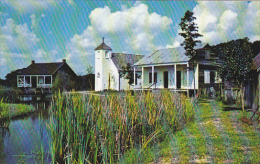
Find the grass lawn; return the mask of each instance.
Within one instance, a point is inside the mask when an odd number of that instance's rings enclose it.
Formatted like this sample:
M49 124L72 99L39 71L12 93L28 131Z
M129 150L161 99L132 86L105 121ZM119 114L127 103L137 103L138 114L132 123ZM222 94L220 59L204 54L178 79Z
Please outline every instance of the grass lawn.
M16 117L20 116L25 115L34 111L34 109L32 105L18 104L12 104L0 102L0 120L3 119L13 118Z
M242 111L229 108L229 110L225 111L226 106L219 102L212 100L200 100L196 109L195 110L195 121L185 126L183 130L176 132L172 137L171 145L163 148L170 151L160 159L159 163L260 163L260 134L259 125L255 119L254 124L250 126L239 119L243 116L247 116L248 118L253 114L248 112L243 113Z

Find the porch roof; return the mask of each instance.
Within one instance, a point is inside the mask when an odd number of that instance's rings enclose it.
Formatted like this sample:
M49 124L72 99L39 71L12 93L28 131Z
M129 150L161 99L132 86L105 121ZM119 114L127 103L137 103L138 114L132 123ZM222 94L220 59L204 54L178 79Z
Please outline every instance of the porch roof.
M172 48L157 50L153 53L150 55L146 56L134 64L134 66L148 65L153 64L160 64L171 63L182 62L186 62L190 60L190 58L189 57L185 55L185 49L182 47L178 47L176 48Z

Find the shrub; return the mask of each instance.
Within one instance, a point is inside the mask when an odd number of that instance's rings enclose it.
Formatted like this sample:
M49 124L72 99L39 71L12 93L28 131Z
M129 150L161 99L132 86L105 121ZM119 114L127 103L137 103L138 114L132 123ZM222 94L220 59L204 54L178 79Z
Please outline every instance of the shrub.
M10 102L8 103L15 102L18 100L17 94L18 96L19 90L15 88L11 88L3 86L0 85L0 100L4 99L2 100L5 102Z

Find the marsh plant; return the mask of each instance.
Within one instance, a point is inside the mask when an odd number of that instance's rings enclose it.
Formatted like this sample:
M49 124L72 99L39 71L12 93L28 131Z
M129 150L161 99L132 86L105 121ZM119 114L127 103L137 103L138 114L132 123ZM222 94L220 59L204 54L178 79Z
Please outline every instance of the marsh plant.
M50 151L53 163L115 163L120 162L127 163L140 162L144 153L152 147L164 141L166 135L181 129L186 123L192 120L194 115L193 100L187 99L185 96L167 91L164 91L159 94L153 94L149 92L145 93L136 93L133 97L130 92L123 95L105 96L74 94L57 94L53 100L52 105L49 109L50 118L49 127L51 136Z

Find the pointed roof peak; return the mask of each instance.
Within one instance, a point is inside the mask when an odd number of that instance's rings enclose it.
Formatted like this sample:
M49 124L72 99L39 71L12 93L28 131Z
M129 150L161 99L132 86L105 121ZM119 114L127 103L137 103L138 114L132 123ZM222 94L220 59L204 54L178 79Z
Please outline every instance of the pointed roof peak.
M104 39L105 39L103 36L102 40L103 40L101 44L96 48L93 50L110 50L111 51L112 50L109 46L104 43Z

